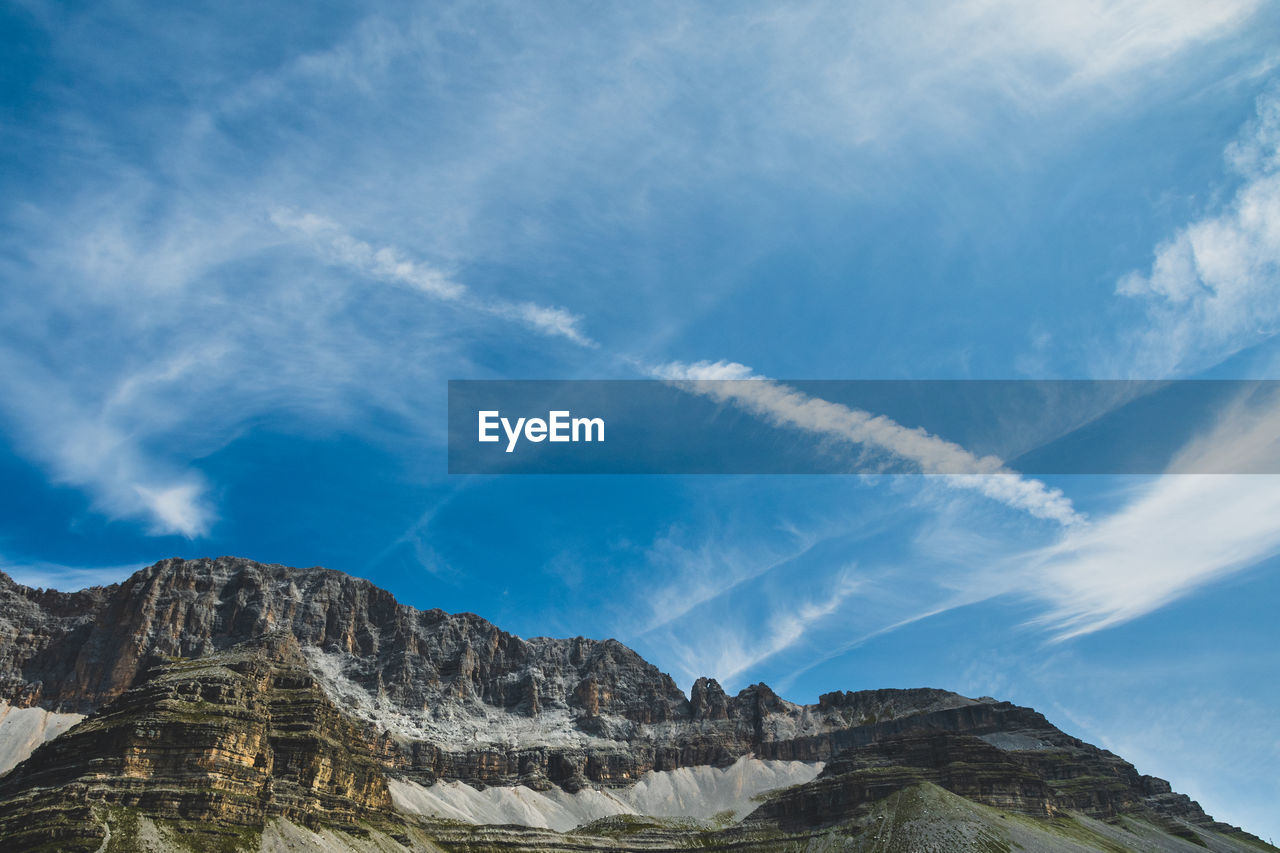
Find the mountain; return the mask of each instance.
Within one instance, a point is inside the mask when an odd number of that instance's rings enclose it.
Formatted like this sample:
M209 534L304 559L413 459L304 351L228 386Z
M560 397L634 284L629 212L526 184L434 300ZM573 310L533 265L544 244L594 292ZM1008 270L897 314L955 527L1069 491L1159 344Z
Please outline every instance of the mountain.
M713 679L698 679L687 697L668 676L616 640L518 638L474 615L409 608L367 581L326 569L297 569L226 558L162 561L113 586L70 593L29 589L0 574L0 770L0 834L4 850L239 850L738 849L1139 850L1274 850L1252 836L1209 818L1199 805L1115 755L1067 735L1030 708L933 689L831 692L809 706L789 702L761 683L729 696Z

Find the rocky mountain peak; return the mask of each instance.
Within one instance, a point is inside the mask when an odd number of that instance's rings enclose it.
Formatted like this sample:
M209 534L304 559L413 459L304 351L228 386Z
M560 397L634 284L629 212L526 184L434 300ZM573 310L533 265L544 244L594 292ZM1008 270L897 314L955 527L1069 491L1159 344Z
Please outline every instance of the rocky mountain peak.
M163 560L112 586L71 593L29 589L0 574L0 698L12 706L90 714L0 779L0 835L27 839L32 850L54 837L59 849L96 850L103 844L102 815L136 810L181 826L188 817L251 831L272 819L401 835L401 817L392 812L388 779L416 791L462 783L547 793L547 803L582 796L599 805L609 789L631 789L648 779L714 780L717 772L759 765L758 772L811 780L772 796L751 820L797 834L866 821L878 804L910 793L941 804L949 796L1035 817L1069 814L1111 820L1137 815L1166 834L1186 839L1236 835L1162 780L1142 775L1121 758L1067 735L1030 708L928 688L827 692L812 706L790 702L761 682L729 695L714 678L698 678L687 698L671 678L618 640L519 638L475 615L409 608L369 582L326 569L299 569L223 557ZM686 837L658 835L653 844L684 844Z
M720 684L714 678L702 677L696 680L692 687L690 701L690 710L693 720L724 720L728 718L729 700Z

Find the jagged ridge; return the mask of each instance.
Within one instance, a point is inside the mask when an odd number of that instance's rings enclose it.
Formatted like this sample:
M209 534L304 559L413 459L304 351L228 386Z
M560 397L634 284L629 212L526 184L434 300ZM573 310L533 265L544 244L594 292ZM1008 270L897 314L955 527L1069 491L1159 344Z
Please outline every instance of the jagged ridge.
M576 792L588 785L629 785L647 772L708 765L725 767L742 757L830 763L818 779L773 797L750 820L758 829L803 834L830 822L856 823L885 796L931 783L988 806L1044 817L1068 812L1108 819L1137 814L1175 833L1233 833L1163 781L1142 775L1121 758L1064 734L1032 709L930 689L828 693L812 706L788 702L761 683L729 697L713 679L698 679L687 698L670 678L617 641L520 639L474 615L408 608L368 582L326 569L299 569L221 558L161 561L117 585L71 593L31 590L0 574L0 697L11 703L94 715L0 780L0 821L15 829L35 811L81 829L104 806L138 809L160 817L220 818L253 829L272 816L356 830L372 821L391 821L385 772L426 784L442 779ZM187 784L192 767L216 782ZM85 756L96 756L98 771L86 772Z
M4 634L14 639L0 648L0 698L62 711L90 712L128 689L156 657L200 657L274 630L294 635L330 694L349 712L368 722L388 763L428 781L438 778L497 784L559 785L572 789L588 783L628 784L648 771L709 764L724 767L748 752L788 760L824 761L843 746L828 736L852 725L974 702L939 689L829 694L813 707L783 701L765 685L754 685L729 698L714 680L700 679L687 699L670 677L615 640L518 638L474 615L412 609L367 581L326 569L295 569L232 558L212 560L165 560L135 574L120 585L70 594L33 590L0 579Z

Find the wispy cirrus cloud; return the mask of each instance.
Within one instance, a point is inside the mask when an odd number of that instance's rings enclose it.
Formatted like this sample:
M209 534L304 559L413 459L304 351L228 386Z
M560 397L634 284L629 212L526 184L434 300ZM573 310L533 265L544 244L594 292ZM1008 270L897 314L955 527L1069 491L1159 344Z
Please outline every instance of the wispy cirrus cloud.
M63 377L54 374L49 368L0 347L0 363L9 373L0 380L8 404L23 413L5 412L23 448L46 465L50 481L82 490L88 494L92 508L110 519L142 520L151 535L179 535L192 539L205 534L218 515L208 496L209 483L200 472L152 456L138 440L137 430L131 429L127 420L111 414L112 400L81 398ZM137 399L141 374L134 374L123 380L116 396ZM136 413L150 410L145 400L130 412ZM176 369L170 381L180 382L181 369Z
M464 351L477 322L522 327L528 335L564 339L577 346L592 347L574 315L553 307L498 298L483 300L429 266L388 248L375 249L318 218L297 217L284 234L255 230L232 217L200 232L180 215L168 227L149 224L142 213L151 193L142 192L136 207L123 198L110 224L77 209L70 220L86 229L71 237L44 237L27 251L27 267L39 265L41 275L22 279L11 264L15 285L2 296L8 340L0 346L0 415L20 451L46 468L51 482L85 491L93 510L109 518L138 522L152 535L206 536L218 517L213 484L190 462L238 438L246 424L264 419L297 420L314 429L357 421L373 410L413 423L430 417L427 391L451 364L465 363ZM328 253L316 258L294 251L299 227L320 236ZM30 340L28 330L53 325L67 330L56 346ZM401 286L393 290L377 286L387 280ZM43 287L46 274L57 282Z
M292 13L213 16L141 8L115 13L31 3L22 8L47 45L31 85L45 106L12 137L15 160L30 167L6 176L4 268L0 406L16 448L60 483L86 492L96 510L157 532L197 537L208 531L219 509L196 461L264 419L356 424L372 409L412 417L429 403L402 390L436 377L427 365L468 364L468 336L483 318L584 347L609 337L580 319L613 311L632 318L654 301L637 285L567 284L556 298L515 285L482 291L443 271L453 263L495 258L526 271L590 235L645 228L664 217L663 193L767 174L824 186L831 174L851 175L849 154L875 145L893 153L904 134L934 141L982 131L971 118L995 103L1034 117L1088 93L1132 92L1168 73L1184 52L1240 30L1258 7L1248 0L1206 4L1145 0L1033 15L1021 3L977 1L916 6L809 3L719 12L678 4L601 13L567 40L560 12L514 4L483 10L463 4L356 6L301 28ZM380 281L460 312L433 318L403 296L370 290ZM244 50L227 51L249 28L264 35ZM308 239L316 250L304 259L297 250ZM83 450L110 449L110 460Z
M148 564L144 563L102 567L75 566L43 561L12 561L0 556L0 569L18 583L32 588L55 589L66 592L76 591L93 586L107 586L122 581Z
M1250 567L1280 551L1280 478L1269 475L1182 475L1164 476L1140 492L1128 506L1087 529L1072 532L1048 548L1018 557L1027 566L1023 594L1046 601L1048 606L1042 620L1060 641L1136 619L1225 575Z
M1131 0L1035 6L1008 0L1004 2L960 4L957 14L970 22L974 29L985 26L1000 34L996 39L1022 69L1022 84L1013 83L1015 90L1037 95L1069 94L1099 86L1113 86L1142 71L1169 62L1188 48L1219 38L1244 25L1261 6L1259 0L1233 0L1209 5L1188 0Z
M599 345L581 331L583 318L562 308L529 302L512 301L499 297L480 298L468 288L434 267L408 258L402 252L391 246L376 247L347 233L336 222L312 213L299 214L288 210L276 210L271 215L272 222L282 230L320 241L323 256L330 261L352 269L364 276L405 285L427 296L459 306L462 310L521 324L540 334L561 337L581 346L594 348Z
M1228 407L1213 426L1184 447L1164 475L1128 482L1123 493L1106 495L1115 507L1077 524L1036 533L982 513L979 502L937 480L937 488L918 490L914 501L896 497L895 528L901 533L914 530L907 545L873 557L860 540L840 544L839 524L810 529L796 540L804 546L780 560L752 560L754 534L741 533L740 554L716 536L663 555L663 561L680 566L669 588L698 589L696 606L673 609L656 636L643 638L674 657L690 675L748 672L789 651L794 651L776 686L787 689L809 670L881 636L951 611L998 598L1031 608L1028 638L1037 643L1058 643L1131 622L1280 553L1280 477L1257 474L1217 475L1180 472L1223 469L1227 457L1236 471L1271 464L1280 452L1280 398L1252 392ZM808 592L814 585L843 579L843 560L857 560L856 583L843 587L834 610L814 609ZM803 621L803 631L764 631L762 624L794 625ZM766 617L752 611L746 602L765 608Z
M1041 620L1059 641L1096 631L1140 617L1217 579L1252 566L1280 552L1280 477L1263 474L1188 474L1181 471L1220 470L1225 456L1247 470L1250 458L1269 465L1280 452L1280 396L1269 395L1231 405L1211 429L1187 445L1170 466L1170 472L1143 486L1117 511L1084 528L1068 532L1057 542L1009 561L1023 579L1021 594L1046 602L1047 608Z
M704 534L693 545L680 541L672 530L658 537L647 551L646 560L651 571L668 573L666 581L650 582L646 597L649 613L632 631L637 636L643 636L680 620L704 605L712 602L802 556L818 539L811 533L793 529L782 531L786 535L783 543L739 542L724 536L712 537Z
M700 676L711 675L733 690L744 674L768 660L795 647L831 620L838 618L863 585L855 563L840 567L811 589L776 596L766 611L747 617L747 623L725 618L721 607L706 607L706 600L690 611L698 614L696 632L677 622L665 622L645 642L662 650L664 660L669 660L682 680L688 682Z

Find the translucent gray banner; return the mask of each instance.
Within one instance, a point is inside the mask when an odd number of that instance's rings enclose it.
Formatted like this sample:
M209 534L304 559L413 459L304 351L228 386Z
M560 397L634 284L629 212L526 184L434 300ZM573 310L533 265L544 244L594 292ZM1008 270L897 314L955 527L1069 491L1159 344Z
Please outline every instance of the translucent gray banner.
M1280 474L1280 382L1220 380L1154 381L984 381L682 380L461 380L449 382L448 461L452 474L931 474L974 475L1010 472L1029 474Z

